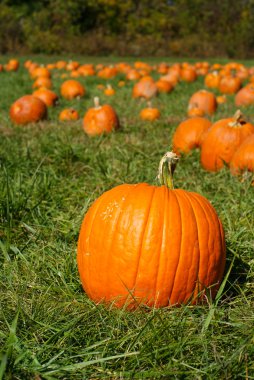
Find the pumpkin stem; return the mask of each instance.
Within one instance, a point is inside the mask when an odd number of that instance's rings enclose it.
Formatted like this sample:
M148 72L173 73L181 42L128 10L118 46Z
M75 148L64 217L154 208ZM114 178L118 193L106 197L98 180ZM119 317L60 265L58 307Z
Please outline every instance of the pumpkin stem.
M232 127L237 127L241 126L241 125L246 123L246 119L244 117L243 113L239 110L237 110L233 117L233 121L229 123L229 126Z
M177 164L179 158L175 153L171 152L167 152L162 158L159 165L158 175L158 179L161 185L165 185L166 186L170 189L174 189L173 182L173 174Z
M101 107L99 101L99 97L94 97L94 108L99 109Z

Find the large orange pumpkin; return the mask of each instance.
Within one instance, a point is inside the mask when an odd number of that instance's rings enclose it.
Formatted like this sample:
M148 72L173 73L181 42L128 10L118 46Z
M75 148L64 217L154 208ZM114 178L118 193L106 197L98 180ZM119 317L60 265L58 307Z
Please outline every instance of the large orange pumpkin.
M32 95L25 95L13 103L10 109L10 118L14 123L24 125L32 122L36 122L43 119L47 117L47 108L45 103L41 100Z
M99 103L99 98L95 96L94 100L95 106L87 111L83 119L83 128L87 134L91 136L98 135L105 133L109 133L114 130L119 128L119 120L117 115L115 111L111 106L106 104L101 106Z
M200 147L203 140L204 133L208 131L212 124L209 120L203 117L192 117L180 123L177 128L173 136L173 151L178 154L187 153L191 150L197 147Z
M209 171L217 171L223 168L224 163L229 164L236 150L245 139L250 135L254 133L254 125L253 125L245 120L241 112L238 110L233 117L220 120L215 123L212 126L206 134L201 147L201 163L204 168Z
M214 209L207 199L196 193L172 188L172 173L176 164L177 156L171 152L166 154L160 162L159 177L162 186L152 186L146 183L120 185L104 193L95 201L86 214L82 224L79 236L77 254L78 269L83 287L89 297L97 303L103 302L112 303L119 308L125 305L129 308L142 304L154 307L162 307L190 303L194 304L204 299L204 294L209 293L214 296L223 276L225 261L225 244L223 227Z

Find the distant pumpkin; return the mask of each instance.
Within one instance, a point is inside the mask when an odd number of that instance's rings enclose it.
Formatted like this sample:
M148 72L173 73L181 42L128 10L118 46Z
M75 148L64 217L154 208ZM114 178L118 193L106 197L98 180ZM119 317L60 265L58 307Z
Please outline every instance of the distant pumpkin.
M141 110L140 114L140 118L143 120L152 121L156 120L160 118L160 112L158 108L154 107L150 104L147 105L149 106Z
M61 95L65 98L69 100L76 98L79 98L84 96L86 92L85 88L79 81L72 79L68 80L67 80L62 83L60 91L61 91Z
M115 111L111 106L106 104L101 106L99 103L99 98L95 96L94 101L94 107L89 109L86 113L83 119L83 128L86 133L91 136L99 135L105 133L109 133L119 128L120 126L118 117Z
M75 109L71 108L67 108L62 110L59 115L59 120L62 121L68 121L77 120L79 119L79 115L77 111Z
M205 114L210 115L211 115L216 111L217 107L217 103L215 95L211 92L206 90L199 90L192 95L189 101L189 108L193 105L198 108L204 111Z

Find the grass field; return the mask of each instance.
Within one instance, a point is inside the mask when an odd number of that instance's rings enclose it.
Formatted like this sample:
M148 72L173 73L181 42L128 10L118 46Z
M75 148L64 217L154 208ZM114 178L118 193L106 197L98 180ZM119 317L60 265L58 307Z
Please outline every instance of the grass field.
M201 168L198 150L181 159L174 175L175 187L197 192L208 198L216 209L223 223L226 235L227 251L226 277L220 294L215 301L203 306L185 306L171 309L149 310L142 308L133 312L96 305L87 297L81 286L76 263L76 246L81 223L88 206L103 192L119 184L143 182L155 184L159 160L170 148L172 135L177 125L185 118L188 99L195 90L203 88L203 77L192 84L180 83L171 94L158 96L152 103L161 109L161 119L154 123L140 121L138 115L146 102L131 98L132 82L118 90L115 96L107 99L95 86L102 81L95 77L78 79L87 87L87 95L81 100L68 101L61 98L58 106L49 110L49 120L24 127L15 126L10 122L8 113L11 103L24 94L31 93L32 82L26 70L22 67L17 73L0 73L1 92L0 115L0 197L1 207L0 250L1 254L0 285L0 379L115 379L254 379L254 189L249 180L242 182L232 176L227 168L217 173L209 173ZM99 95L102 103L107 102L114 106L119 116L122 129L106 136L90 138L84 133L81 121L60 124L57 118L61 109L70 105L77 109L82 117L91 105L94 95ZM213 120L231 116L235 111L233 97L229 97L228 103L219 106ZM62 79L53 77L54 89L58 94ZM254 123L254 105L244 111ZM39 57L40 62L53 61L48 57ZM110 81L115 86L121 77ZM251 66L254 62L246 62Z

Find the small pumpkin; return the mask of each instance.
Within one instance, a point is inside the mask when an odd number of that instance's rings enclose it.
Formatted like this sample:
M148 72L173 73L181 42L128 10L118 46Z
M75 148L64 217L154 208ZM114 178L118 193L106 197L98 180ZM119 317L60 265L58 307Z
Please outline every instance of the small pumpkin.
M160 118L160 112L158 108L152 106L150 102L148 102L148 107L145 108L140 111L140 118L143 120L152 121L156 120Z
M36 97L32 95L25 95L17 100L13 103L10 109L10 117L12 121L16 124L24 125L30 123L39 121L47 117L47 109L46 105L43 101Z
M67 108L62 110L59 115L59 120L62 121L68 121L77 120L79 119L79 115L77 111L75 109L71 108Z
M199 194L180 189L174 189L172 176L177 160L177 156L171 152L162 157L159 168L159 179L161 186L152 186L146 183L120 185L102 194L91 206L85 216L80 230L77 251L78 269L82 285L88 296L96 303L112 303L119 308L125 306L130 309L143 305L156 308L189 303L195 304L206 299L206 291L214 297L222 279L225 265L225 239L222 225L214 209L207 199Z
M194 67L187 65L186 65L181 69L180 74L181 80L189 83L192 82L196 81L197 77L197 73Z
M214 124L212 126L206 134L201 147L201 163L204 168L209 171L217 171L223 168L224 163L229 164L236 150L245 139L250 135L254 133L254 125L247 122L240 110L238 110L233 117L219 120Z
M231 160L230 163L230 170L233 175L239 175L245 171L253 172L254 174L254 134L252 134L244 140L238 148L233 155Z
M215 71L208 73L205 77L205 78L204 82L206 87L211 88L218 88L220 80L220 76L218 72L219 71Z
M191 150L201 146L203 139L204 133L206 133L212 124L209 120L203 117L192 117L180 123L176 129L173 136L173 151L179 155L182 153L189 153Z
M19 61L16 59L10 59L6 65L5 68L6 71L17 71L19 67Z
M86 91L84 86L78 81L73 79L68 79L70 80L67 80L62 83L60 91L61 91L61 95L65 98L69 100L76 98L79 98L84 96Z
M105 133L109 133L114 130L119 128L119 120L117 115L115 111L111 106L106 104L101 106L99 103L99 98L95 96L94 101L94 107L89 109L86 113L83 119L83 128L86 133L91 136L98 135Z
M104 94L107 96L113 96L115 94L115 90L113 88L110 84L107 84L106 89L105 87Z

